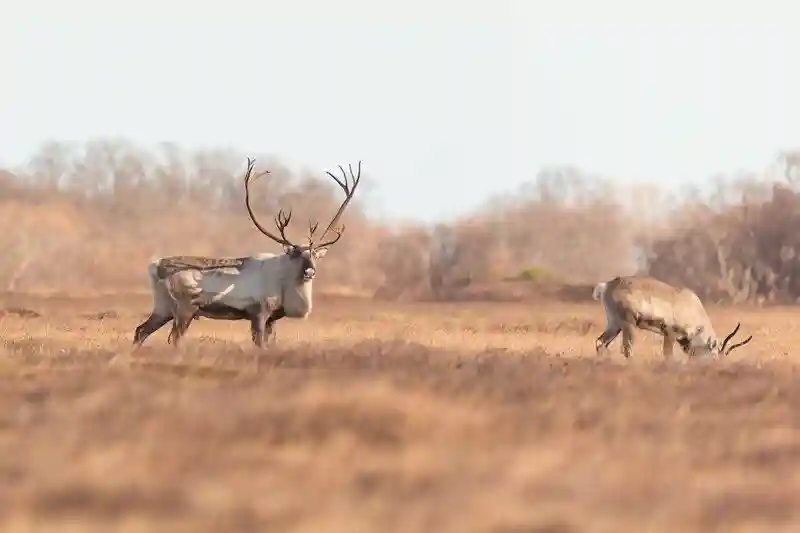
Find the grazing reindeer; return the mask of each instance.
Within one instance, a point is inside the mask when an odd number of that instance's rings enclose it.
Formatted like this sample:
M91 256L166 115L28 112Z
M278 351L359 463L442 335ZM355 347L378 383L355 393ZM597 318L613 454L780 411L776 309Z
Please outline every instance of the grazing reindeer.
M596 284L593 293L594 299L602 302L605 316L605 329L595 342L598 355L622 332L622 353L627 358L632 355L633 333L634 328L655 332L663 335L663 356L671 359L675 341L690 356L701 354L728 355L732 350L748 343L752 335L742 342L726 347L731 338L739 331L740 323L720 344L704 307L698 296L688 288L677 288L654 278L639 276L625 276Z
M352 198L361 178L361 164L359 160L357 174L349 167L351 184L342 166L343 181L326 171L345 193L345 198L320 239L332 231L336 237L326 242L314 243L318 223L309 223L308 245L297 245L290 242L284 233L291 219L291 210L286 215L281 209L274 219L280 236L276 236L262 226L256 218L250 203L250 184L253 177L254 160L248 159L248 165L244 180L246 209L252 222L260 232L284 247L284 254L264 253L240 258L221 258L190 256L174 256L155 259L147 267L153 295L153 308L148 319L136 328L133 341L134 347L140 346L146 338L169 322L174 320L168 341L176 346L194 318L203 317L219 320L250 320L253 343L260 348L272 332L273 324L282 317L306 318L312 310L312 283L316 273L317 263L326 253L328 248L340 239L345 228L334 228ZM266 170L255 177L270 173Z

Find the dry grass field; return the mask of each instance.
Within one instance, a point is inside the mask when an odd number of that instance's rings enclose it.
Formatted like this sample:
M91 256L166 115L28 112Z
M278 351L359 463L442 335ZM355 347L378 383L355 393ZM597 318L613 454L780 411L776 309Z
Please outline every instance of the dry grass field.
M515 303L388 303L319 297L309 320L279 322L276 343L259 358L250 345L248 323L195 321L179 352L166 344L167 327L149 339L140 351L129 355L132 330L150 311L149 297L48 298L8 294L0 298L0 505L2 532L215 532L402 533L755 532L798 531L800 524L800 388L793 349L800 340L800 310L710 310L719 332L729 330L738 319L755 340L723 361L663 362L655 335L639 334L633 360L623 360L616 340L608 357L598 361L593 344L603 325L599 305Z

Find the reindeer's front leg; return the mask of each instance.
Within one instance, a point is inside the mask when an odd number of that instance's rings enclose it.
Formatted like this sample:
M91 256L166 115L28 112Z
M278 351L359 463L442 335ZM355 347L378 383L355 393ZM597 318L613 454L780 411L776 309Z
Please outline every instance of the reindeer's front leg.
M675 339L671 334L668 333L663 336L662 352L665 360L672 359L673 357L673 351L674 347Z
M276 309L272 310L267 319L265 325L265 335L267 339L274 336L274 323L279 320L285 317L286 315L284 308L281 306Z
M273 308L268 302L250 311L251 317L251 333L254 344L260 348L264 346L274 334L274 322L286 316L283 307Z
M267 315L266 311L261 305L257 311L252 313L250 318L251 324L251 335L253 343L259 348L263 348L265 338Z

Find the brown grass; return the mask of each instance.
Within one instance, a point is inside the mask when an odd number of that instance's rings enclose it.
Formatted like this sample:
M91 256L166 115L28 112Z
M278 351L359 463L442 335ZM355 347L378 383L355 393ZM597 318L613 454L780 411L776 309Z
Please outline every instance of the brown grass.
M321 298L308 321L280 321L275 345L262 355L258 370L247 323L197 321L178 353L165 343L167 327L149 339L141 351L127 356L133 329L150 310L147 296L77 299L7 294L0 299L0 418L0 519L3 531L190 532L485 532L500 533L797 531L800 521L800 390L792 348L800 340L795 311L778 309L741 311L711 309L719 331L741 320L755 341L725 361L661 362L655 336L639 334L634 359L625 361L614 346L610 358L597 360L593 346L603 324L599 306L573 304L465 303L457 304L385 303L339 298Z

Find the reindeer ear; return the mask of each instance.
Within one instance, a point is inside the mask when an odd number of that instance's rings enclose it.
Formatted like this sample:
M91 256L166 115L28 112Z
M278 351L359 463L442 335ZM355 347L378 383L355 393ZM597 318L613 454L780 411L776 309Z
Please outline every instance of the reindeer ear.
M293 254L295 250L295 246L291 245L283 245L284 251L287 255L289 255Z
M322 247L313 250L313 254L315 259L320 259L326 255L328 249L324 247Z

